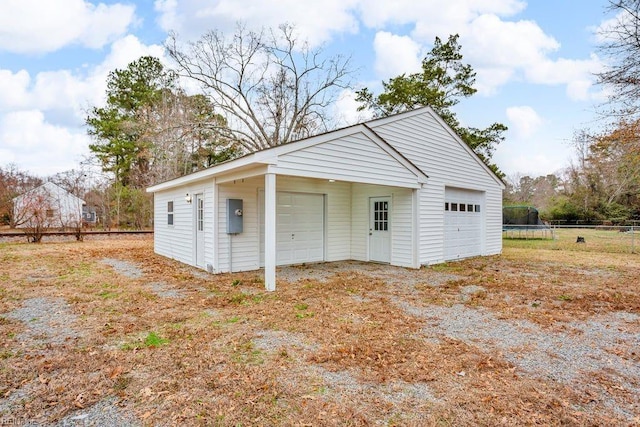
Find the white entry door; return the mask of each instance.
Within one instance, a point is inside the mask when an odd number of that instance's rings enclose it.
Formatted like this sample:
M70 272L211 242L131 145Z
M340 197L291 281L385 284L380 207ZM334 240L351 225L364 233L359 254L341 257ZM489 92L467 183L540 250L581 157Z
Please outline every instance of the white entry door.
M391 258L391 233L390 210L390 197L372 197L370 200L370 206L369 211L370 215L369 228L369 260L379 262L389 263Z
M196 263L197 266L204 266L205 263L204 258L204 240L205 242L204 233L204 220L205 216L204 205L204 199L202 194L195 194L195 205L196 213L195 217L196 227L196 237L195 241Z

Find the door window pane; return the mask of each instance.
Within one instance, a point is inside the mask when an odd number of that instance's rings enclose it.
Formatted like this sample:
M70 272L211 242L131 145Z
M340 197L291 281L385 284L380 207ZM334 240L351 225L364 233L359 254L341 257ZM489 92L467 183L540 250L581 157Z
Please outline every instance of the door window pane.
M198 231L203 231L204 229L204 202L202 198L198 198L197 215L197 227Z
M377 201L373 203L374 212L373 213L373 229L376 231L388 231L388 202L379 202Z

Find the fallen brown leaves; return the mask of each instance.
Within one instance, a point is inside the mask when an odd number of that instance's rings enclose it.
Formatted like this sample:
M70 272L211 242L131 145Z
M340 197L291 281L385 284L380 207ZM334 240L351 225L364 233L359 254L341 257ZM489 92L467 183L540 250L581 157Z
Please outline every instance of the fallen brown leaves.
M461 278L436 286L428 285L430 269L422 270L425 282L412 287L392 286L383 280L355 271L338 273L325 283L312 277L292 283L280 282L275 293L265 293L259 272L211 276L154 254L151 240L122 240L34 245L14 244L1 246L0 314L18 309L29 297L63 297L78 320L70 326L83 334L60 345L44 345L16 338L30 325L0 316L0 395L11 402L4 406L15 419L53 422L78 409L85 409L109 396L116 396L125 410L132 411L144 424L271 425L387 425L608 424L626 421L604 406L594 410L591 400L564 384L529 377L518 370L499 353L444 336L436 341L424 339L424 319L409 314L398 306L398 300L425 307L460 303L489 310L502 319L526 319L549 329L562 327L563 322L613 310L639 311L640 299L635 288L637 261L603 264L584 258L558 259L556 252L547 258L511 251L502 257L480 258L437 268ZM130 279L99 261L106 257L135 263L144 271L142 278ZM159 297L148 284L159 282L180 290L180 298ZM617 390L605 375L597 380L613 394L629 399L625 390ZM472 285L484 288L461 301L461 288ZM167 342L159 345L144 343L151 332ZM615 348L623 356L637 360L637 355ZM24 394L17 402L9 399L13 395ZM264 331L278 332L276 339Z

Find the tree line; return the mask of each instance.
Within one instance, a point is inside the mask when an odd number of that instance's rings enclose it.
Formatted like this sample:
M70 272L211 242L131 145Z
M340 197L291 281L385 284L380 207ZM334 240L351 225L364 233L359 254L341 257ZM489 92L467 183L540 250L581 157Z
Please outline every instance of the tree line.
M144 191L148 186L182 176L255 151L287 143L337 127L332 108L343 89L355 90L359 110L377 118L429 105L494 172L508 183L504 203L537 205L547 219L566 220L637 219L640 160L639 138L640 44L636 36L640 27L639 0L610 0L610 7L619 20L603 30L601 50L611 65L597 77L612 95L601 116L612 119L606 130L575 132L576 160L561 173L539 177L506 177L492 161L493 151L504 138L506 126L498 122L484 128L462 126L455 112L456 105L476 93L474 69L463 60L458 35L435 39L432 49L424 55L419 72L402 74L383 82L379 94L367 87L353 88L354 70L347 55L328 56L322 47L313 47L296 37L294 27L287 25L255 32L239 25L233 35L211 30L195 41L184 42L171 34L164 47L175 68L168 69L158 58L146 56L108 74L105 105L90 108L85 121L91 139L90 156L78 168L50 177L36 177L14 165L0 166L0 222L15 225L12 198L49 179L94 207L103 227L150 227L153 219L152 197Z
M149 227L153 219L152 198L144 191L148 186L182 176L252 152L301 139L335 128L337 123L331 110L343 89L354 89L352 79L354 72L348 56L340 55L327 56L322 47L313 47L296 37L294 27L287 25L255 32L240 25L232 35L211 30L195 42L182 42L172 34L165 45L166 50L176 69L166 68L158 58L146 56L108 74L105 105L91 108L86 117L87 132L92 137L91 156L78 169L47 178L94 206L103 226ZM495 147L504 137L506 126L497 123L485 129L461 126L452 107L475 93L475 73L469 64L464 63L457 35L452 35L446 41L436 38L433 47L423 59L420 72L401 75L384 82L382 91L377 95L367 88L357 89L358 109L374 117L382 117L426 105L430 105L499 176L504 176L490 160ZM9 165L0 170L0 214L5 222L12 222L11 198L44 181ZM184 82L199 88L188 93L183 86Z

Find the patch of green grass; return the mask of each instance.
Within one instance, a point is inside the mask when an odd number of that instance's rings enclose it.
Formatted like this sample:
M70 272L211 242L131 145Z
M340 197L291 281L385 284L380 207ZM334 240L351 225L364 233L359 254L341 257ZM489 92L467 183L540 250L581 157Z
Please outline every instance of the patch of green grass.
M452 263L442 262L444 263L435 264L423 267L435 272L452 273L458 272L465 271L465 269L460 262L450 262Z
M503 248L531 249L540 249L568 251L615 253L630 253L632 246L632 234L621 232L616 228L600 227L598 228L559 228L553 229L553 239L549 229L543 237L542 231L529 232L513 230L503 233ZM577 236L584 237L585 243L577 243Z
M76 266L72 267L65 273L58 276L58 280L65 280L74 277L90 277L94 272L94 266L90 263L86 262L82 262Z
M101 297L101 298L106 299L116 298L119 294L115 292L111 292L106 290L104 290L97 294Z
M124 343L119 347L123 350L132 350L145 347L146 348L156 348L168 343L170 343L168 339L163 338L154 331L148 333L142 342L139 338L137 341Z
M240 292L230 296L228 299L230 303L241 305L249 305L253 303L261 303L264 298L264 294L258 294L252 295Z
M234 324L239 322L242 320L240 316L234 316L230 318L222 321L216 321L212 322L212 325L216 327L220 327L227 324Z
M234 279L232 282L232 286L235 287L236 287L242 284L242 281L239 279Z
M168 340L163 338L156 333L154 332L150 332L147 336L144 341L144 345L147 347L158 347L168 343L170 341Z
M572 301L573 298L571 296L563 294L558 297L559 300L564 301Z
M8 350L2 350L4 351L0 351L0 360L5 360L15 356L15 355L12 351Z
M313 317L315 313L307 311L308 307L309 307L308 304L304 303L298 303L294 306L297 311L295 315L296 315L296 318L300 319L312 317Z
M241 319L239 316L233 316L225 321L225 323L232 324L238 323Z
M248 297L249 296L241 292L239 293L233 294L233 295L229 297L229 302L240 305L241 304L246 304L246 301Z

